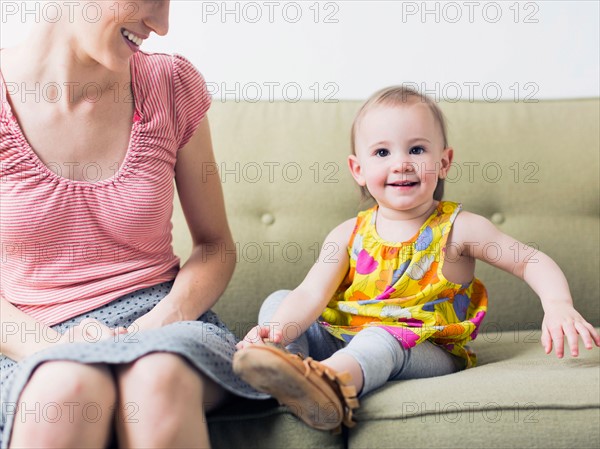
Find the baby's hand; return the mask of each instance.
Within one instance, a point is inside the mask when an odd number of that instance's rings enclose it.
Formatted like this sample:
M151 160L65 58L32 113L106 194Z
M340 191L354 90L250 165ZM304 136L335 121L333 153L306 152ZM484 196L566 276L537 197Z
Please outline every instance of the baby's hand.
M250 330L246 335L243 340L239 342L236 346L237 349L241 349L249 346L253 344L264 344L265 340L269 340L275 343L279 343L282 341L283 335L281 331L271 326L263 326L257 325Z
M553 344L558 358L563 358L564 335L566 334L572 357L577 357L579 353L578 341L580 336L587 350L592 349L594 341L596 346L600 346L600 336L594 327L583 318L571 305L565 304L554 305L546 311L542 325L542 329L541 342L547 354L551 353Z

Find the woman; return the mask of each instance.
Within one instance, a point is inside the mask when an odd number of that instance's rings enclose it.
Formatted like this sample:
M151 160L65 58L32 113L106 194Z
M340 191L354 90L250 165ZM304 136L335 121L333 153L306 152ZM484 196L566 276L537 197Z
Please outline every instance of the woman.
M232 276L235 261L232 238L227 224L221 188L217 177L202 178L200 171L204 164L214 164L208 120L204 116L211 102L203 78L184 57L139 52L150 32L163 36L168 32L169 0L83 2L79 11L66 1L59 20L37 24L32 34L18 47L1 50L2 100L0 143L2 168L0 229L2 242L1 289L2 447L104 447L114 438L121 447L209 447L204 413L222 405L229 393L256 398L264 397L237 378L231 371L231 358L235 350L235 338L210 310ZM193 239L192 256L181 269L171 246L173 177ZM30 93L37 88L38 100Z

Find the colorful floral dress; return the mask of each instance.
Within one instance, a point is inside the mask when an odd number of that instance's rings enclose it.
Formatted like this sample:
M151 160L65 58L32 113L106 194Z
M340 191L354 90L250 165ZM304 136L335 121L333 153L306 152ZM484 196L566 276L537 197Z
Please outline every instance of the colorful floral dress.
M446 250L446 242L455 219L461 209L461 205L453 202L442 201L428 218L414 237L406 242L396 243L384 241L377 233L375 226L378 206L359 213L348 247L350 267L347 275L324 311L320 322L333 336L347 341L367 326L380 326L395 337L406 348L410 348L426 340L442 347L454 354L466 359L468 368L476 364L476 356L465 344L475 338L487 310L487 291L477 277L467 284L456 284L446 279L442 272Z

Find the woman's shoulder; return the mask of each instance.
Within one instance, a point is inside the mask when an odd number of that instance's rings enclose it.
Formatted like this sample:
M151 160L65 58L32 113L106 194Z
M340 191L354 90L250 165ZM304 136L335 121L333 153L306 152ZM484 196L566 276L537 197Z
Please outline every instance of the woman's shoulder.
M134 55L131 63L132 67L132 78L137 87L142 92L141 96L156 99L149 102L151 107L174 107L177 112L178 124L182 131L189 125L186 135L195 129L195 125L200 121L210 106L211 100L207 85L203 76L189 60L183 56L177 54L157 53L150 53L139 51ZM186 120L187 116L192 120Z
M168 88L179 84L184 83L191 78L197 78L201 77L191 62L181 55L162 53L150 53L139 51L132 57L131 64L133 77L136 82L143 85L151 91L160 91L162 86Z
M154 69L154 73L163 69L168 73L174 74L183 71L190 70L197 71L197 70L191 61L182 55L175 53L172 54L168 53L139 51L132 56L135 67L151 68Z
M144 96L148 96L152 97L169 95L172 89L173 81L173 69L172 56L167 54L159 53L148 53L139 51L132 56L130 64L132 76L132 81L137 88L142 90Z

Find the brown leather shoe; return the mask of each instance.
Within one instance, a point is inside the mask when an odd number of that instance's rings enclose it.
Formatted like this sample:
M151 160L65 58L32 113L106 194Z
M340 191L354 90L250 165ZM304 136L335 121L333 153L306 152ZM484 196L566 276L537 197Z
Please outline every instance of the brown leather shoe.
M286 405L290 411L311 427L322 430L331 430L337 433L341 430L341 424L351 427L356 424L352 419L353 410L359 407L355 386L348 385L350 374L346 372L339 374L332 369L310 358L303 358L273 345L252 345L236 352L233 359L233 370L245 381L259 391L268 393L278 400L280 404Z

